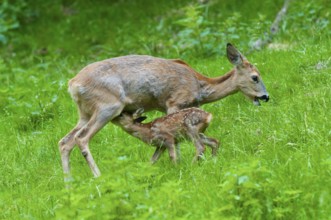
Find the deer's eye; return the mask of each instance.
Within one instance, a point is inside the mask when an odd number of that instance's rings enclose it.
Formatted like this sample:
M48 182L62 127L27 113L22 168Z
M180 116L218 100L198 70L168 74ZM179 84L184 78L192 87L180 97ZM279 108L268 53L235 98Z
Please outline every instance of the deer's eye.
M259 81L258 76L254 75L251 77L254 82L258 83Z

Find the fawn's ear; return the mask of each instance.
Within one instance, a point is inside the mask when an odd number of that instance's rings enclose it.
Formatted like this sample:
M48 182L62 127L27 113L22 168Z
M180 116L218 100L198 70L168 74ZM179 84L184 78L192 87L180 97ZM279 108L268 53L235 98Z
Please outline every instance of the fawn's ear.
M143 114L144 110L144 108L140 108L138 109L134 112L132 116L134 117L132 118L138 118Z
M142 108L137 109L135 113L136 115L140 115L144 113L144 108L140 107Z
M237 66L242 64L244 59L243 55L231 44L229 42L227 45L227 57L230 62L234 65Z
M135 121L133 122L140 123L146 119L148 117L146 116L142 116L133 120Z

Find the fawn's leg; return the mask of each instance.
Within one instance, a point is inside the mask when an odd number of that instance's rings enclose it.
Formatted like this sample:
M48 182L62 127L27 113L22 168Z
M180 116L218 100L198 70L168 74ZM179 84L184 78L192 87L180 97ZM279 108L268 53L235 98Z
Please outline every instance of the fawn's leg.
M200 133L199 136L202 143L208 146L212 149L212 155L215 156L217 155L217 152L219 148L219 141L213 138L209 137L208 137L202 133Z
M175 147L177 157L177 161L180 163L181 158L180 145L178 141L176 144L176 149Z
M170 158L173 162L175 164L177 163L177 159L175 143L175 138L172 134L167 131L159 130L155 131L154 132L154 136L153 141L155 146L157 146L157 148L154 153L151 160L152 162L156 162L159 158L162 153L163 153L165 149L168 149L169 154Z
M169 152L169 156L171 160L174 164L177 164L177 158L176 151L176 147L174 143L171 143L167 144L167 147Z
M176 150L175 139L173 135L167 132L165 133L160 134L163 138L163 143L162 145L166 146L166 147L168 150L169 156L171 160L174 164L177 164L177 157Z
M151 159L151 163L153 164L159 159L162 154L166 149L166 147L164 146L160 146L162 147L157 147Z
M203 155L205 150L205 147L202 142L198 139L196 139L195 141L194 139L194 144L196 148L196 154L194 160L194 161L198 161L201 157L202 158Z
M189 129L187 134L189 138L190 136L191 141L194 143L196 150L196 154L193 160L193 162L197 161L202 157L205 150L205 147L199 136L198 130L192 127L190 128Z

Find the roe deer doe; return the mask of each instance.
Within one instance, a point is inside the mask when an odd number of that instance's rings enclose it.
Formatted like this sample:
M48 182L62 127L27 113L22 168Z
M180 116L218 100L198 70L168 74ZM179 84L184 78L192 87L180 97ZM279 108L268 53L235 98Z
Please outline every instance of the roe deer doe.
M176 151L176 147L182 139L191 139L196 148L196 153L195 160L198 160L203 154L205 150L205 145L209 146L212 150L212 156L216 155L219 143L216 139L208 137L203 134L212 119L212 115L209 113L197 108L187 108L154 120L154 121L147 123L141 123L146 117L141 117L135 118L135 114L123 113L112 121L114 123L121 126L123 130L146 143L154 146L158 149L151 158L152 163L156 162L165 149L168 149L171 160L176 164L177 158ZM137 113L139 114L139 108Z
M63 171L66 176L70 177L69 157L74 145L78 145L95 177L99 176L100 172L93 158L88 145L91 138L110 121L120 115L122 111L132 113L141 107L146 111L159 110L169 114L181 109L200 105L218 100L239 91L252 100L254 104L259 104L259 99L268 101L269 97L259 72L233 45L227 43L227 56L229 60L235 67L225 75L214 78L209 78L197 72L184 62L180 60L171 60L142 55L133 55L114 58L92 63L81 70L74 78L69 81L69 91L78 108L79 114L79 120L76 126L59 142ZM161 150L157 148L156 153Z

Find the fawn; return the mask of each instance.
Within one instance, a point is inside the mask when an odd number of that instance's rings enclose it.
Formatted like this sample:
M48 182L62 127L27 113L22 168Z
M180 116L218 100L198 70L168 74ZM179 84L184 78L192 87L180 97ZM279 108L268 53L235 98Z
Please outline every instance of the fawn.
M213 115L198 108L190 108L184 109L176 112L156 119L148 123L140 123L147 118L141 115L142 111L138 109L135 114L123 113L112 121L114 123L121 126L124 131L148 144L152 145L159 149L159 150L155 152L151 159L152 164L156 162L165 149L168 149L171 160L176 164L177 158L176 147L182 139L190 139L193 141L196 148L196 154L194 161L198 160L203 154L205 150L205 145L209 146L212 150L212 155L215 156L219 147L219 143L216 139L205 136L203 133L208 126L212 118Z

